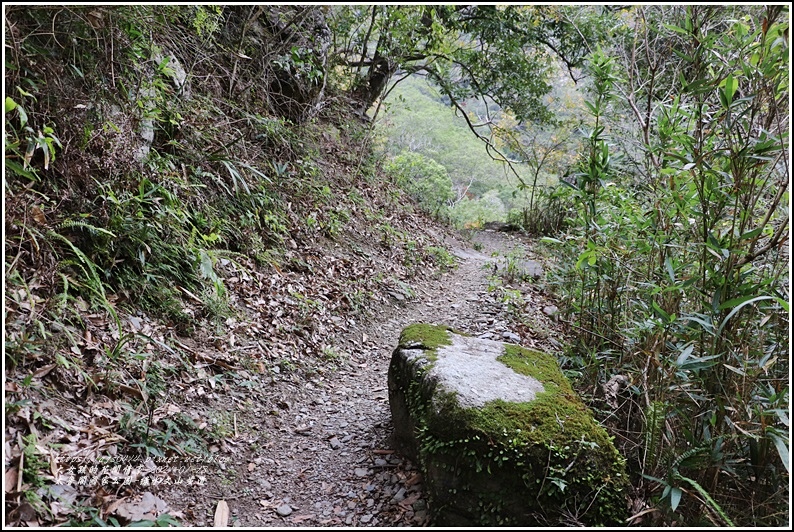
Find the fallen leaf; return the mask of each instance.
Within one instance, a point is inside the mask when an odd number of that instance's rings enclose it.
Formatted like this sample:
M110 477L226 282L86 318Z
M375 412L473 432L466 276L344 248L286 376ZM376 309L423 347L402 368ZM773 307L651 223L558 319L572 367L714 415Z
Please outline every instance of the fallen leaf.
M415 473L405 481L405 486L410 486L417 483L421 482L422 478L420 473Z
M18 477L18 471L16 467L12 467L5 472L5 493L12 491L16 488Z
M56 367L56 363L54 363L43 367L33 373L33 377L37 378L41 378L49 373Z
M46 218L41 208L35 205L31 207L31 214L34 220L40 225L46 225Z
M420 494L418 493L414 493L402 501L400 504L406 506L406 508L414 504L420 498Z
M144 492L139 502L128 502L118 506L117 513L119 516L127 519L132 522L147 520L154 520L159 515L168 512L168 506L166 502L150 492Z
M10 512L9 516L10 520L19 522L23 522L27 523L36 520L36 512L32 505L27 502L23 502L17 508Z
M217 505L214 517L214 527L228 527L229 515L229 508L227 502L224 500L220 500Z

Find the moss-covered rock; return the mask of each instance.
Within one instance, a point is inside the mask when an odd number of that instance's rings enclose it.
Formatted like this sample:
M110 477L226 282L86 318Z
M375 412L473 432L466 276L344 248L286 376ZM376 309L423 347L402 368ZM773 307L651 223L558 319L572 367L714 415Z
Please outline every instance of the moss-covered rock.
M550 526L580 523L592 526L621 524L625 522L627 481L623 460L605 432L573 390L552 355L498 342L465 337L444 326L417 324L404 329L389 368L389 395L395 429L396 449L419 462L436 525L452 526Z

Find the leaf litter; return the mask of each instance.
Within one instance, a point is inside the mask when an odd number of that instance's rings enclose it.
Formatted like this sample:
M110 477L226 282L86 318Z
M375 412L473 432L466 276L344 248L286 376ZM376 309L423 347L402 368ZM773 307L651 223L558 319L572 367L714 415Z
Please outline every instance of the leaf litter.
M500 305L486 296L486 274L476 260L462 271L441 273L425 249L431 245L464 246L450 235L433 233L417 214L392 221L411 231L420 246L410 249L381 242L366 224L351 224L352 247L307 235L285 253L285 267L261 270L245 260L219 261L231 306L238 311L219 323L202 317L193 337L179 336L171 324L150 317L142 310L131 316L117 309L124 328L116 331L111 321L77 302L84 329L65 323L57 324L74 342L58 351L54 363L39 365L33 355L6 382L8 422L6 426L6 500L10 524L118 523L155 522L164 515L186 524L206 525L218 518L234 524L312 526L428 525L429 517L416 467L390 451L390 419L385 385L388 360L402 326L421 319L435 321L457 315L471 328L482 305ZM8 316L20 320L40 303L16 294ZM204 315L200 298L185 296L184 311L197 317ZM27 501L26 492L39 495L34 503ZM513 328L530 342L529 332Z

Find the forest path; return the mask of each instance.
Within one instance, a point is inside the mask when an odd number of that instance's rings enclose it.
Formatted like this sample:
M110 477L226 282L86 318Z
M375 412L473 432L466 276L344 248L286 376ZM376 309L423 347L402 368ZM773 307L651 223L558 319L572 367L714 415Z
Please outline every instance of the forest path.
M541 310L549 305L532 279L511 284L522 293L522 315L532 316L533 326L517 322L497 290L488 291L505 280L494 276L494 265L505 257L526 258L531 252L527 239L511 234L483 231L472 236L473 247L447 236L447 246L458 260L458 267L414 286L415 298L397 302L349 330L337 343L331 353L339 358L335 372L319 372L308 380L281 382L266 390L257 390L263 404L254 404L236 413L234 436L227 439L220 454L230 458L223 468L212 469L205 484L160 492L160 496L179 514L181 523L200 526L211 525L219 500L227 501L230 511L229 526L418 526L430 524L420 477L414 465L392 451L389 443L392 429L386 378L390 359L403 327L416 322L442 323L475 335L547 349L553 322Z

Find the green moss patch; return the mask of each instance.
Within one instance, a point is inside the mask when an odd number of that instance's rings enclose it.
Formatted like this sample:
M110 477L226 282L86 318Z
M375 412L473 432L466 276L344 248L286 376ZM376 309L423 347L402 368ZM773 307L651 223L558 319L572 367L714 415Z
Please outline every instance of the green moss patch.
M550 524L564 524L571 515L589 526L623 524L626 516L625 491L628 485L623 461L604 429L595 422L590 411L572 389L553 356L512 345L505 345L505 353L496 358L517 373L537 378L545 387L533 401L519 403L496 400L476 408L461 408L454 393L439 388L431 381L407 387L406 399L416 428L419 461L424 472L436 524L462 526L546 526ZM451 344L450 328L418 324L405 330L400 340L401 345L419 345L432 351Z
M517 373L533 377L545 385L554 383L561 391L573 393L569 382L561 372L555 358L550 354L527 349L517 345L505 344L505 353L496 358Z
M422 323L417 323L404 328L399 339L399 347L406 348L420 348L427 351L427 359L434 362L437 358L436 352L438 348L451 345L452 341L450 337L450 333L463 334L448 326L440 325L433 325Z

